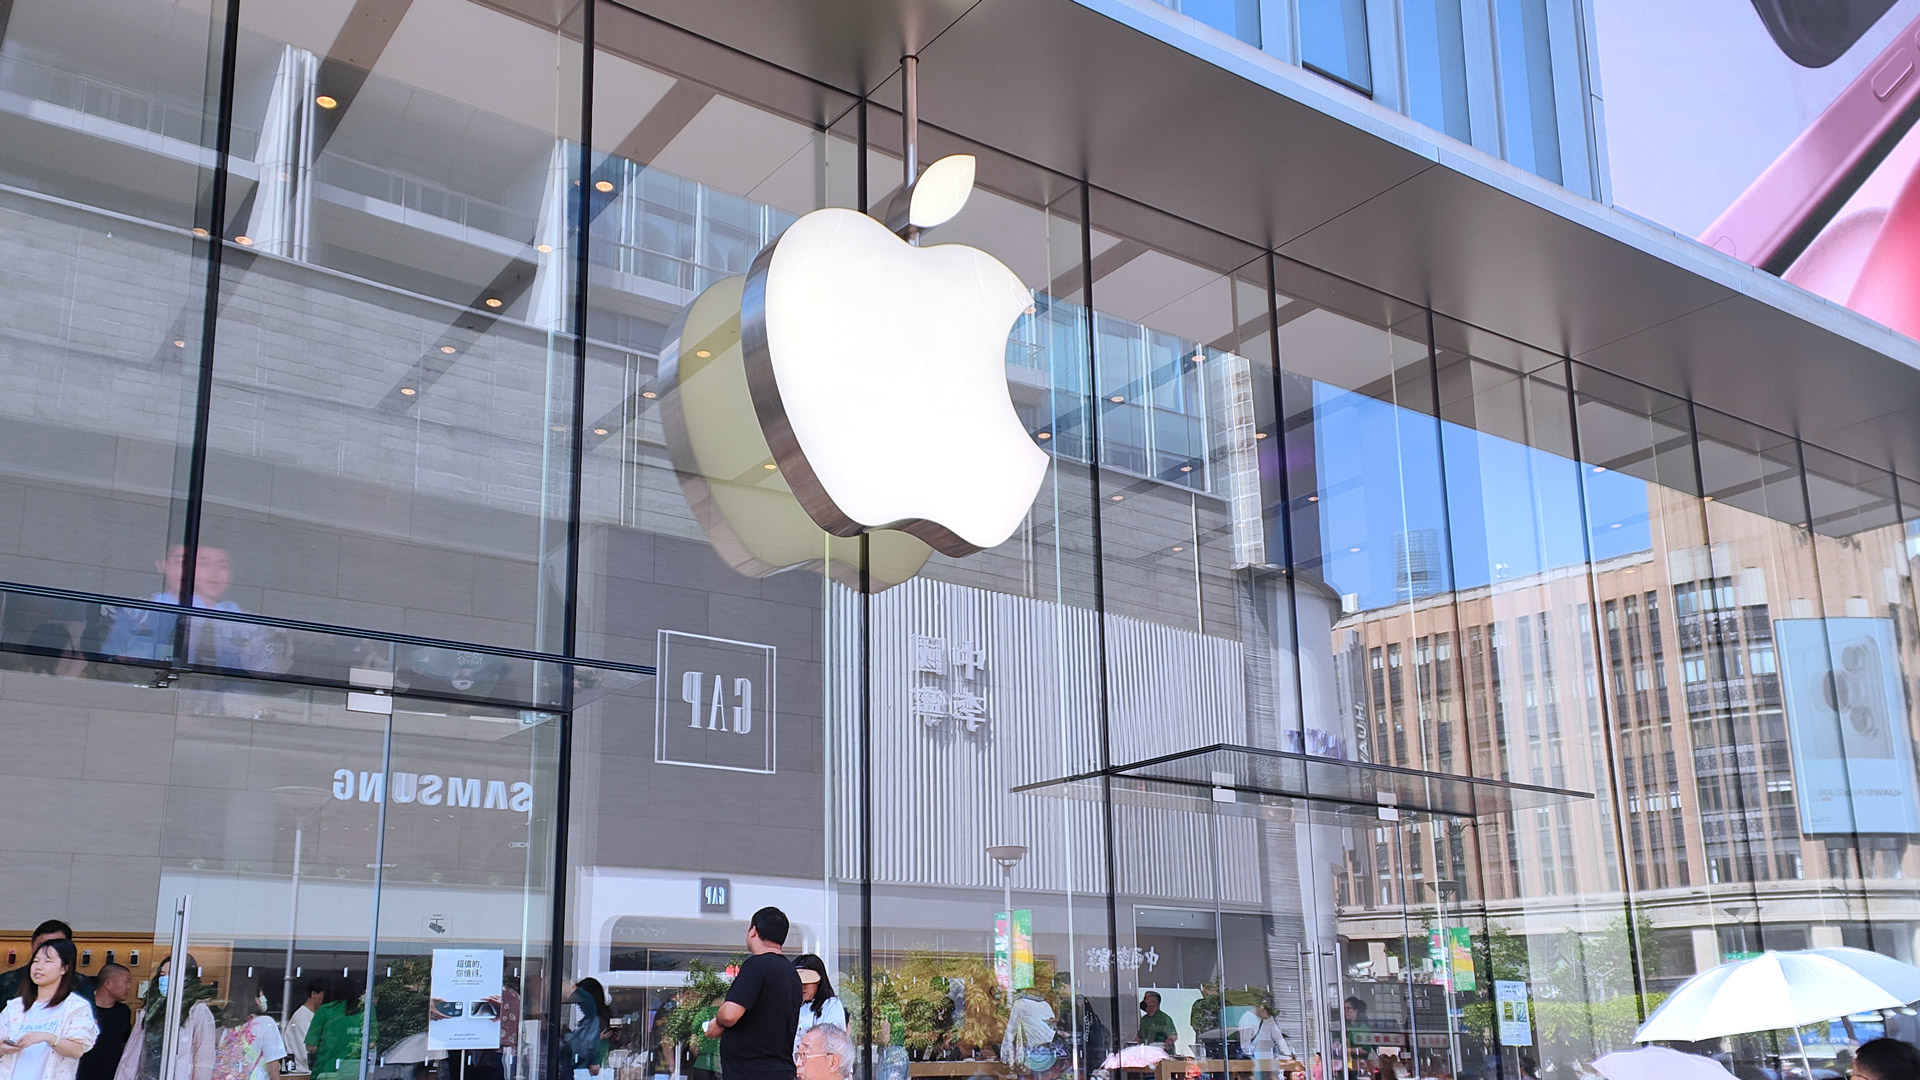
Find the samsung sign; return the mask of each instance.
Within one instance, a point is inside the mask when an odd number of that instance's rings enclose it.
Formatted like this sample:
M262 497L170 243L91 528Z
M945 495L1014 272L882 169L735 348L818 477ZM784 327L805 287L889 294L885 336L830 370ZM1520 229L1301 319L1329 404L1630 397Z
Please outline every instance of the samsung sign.
M528 813L533 807L533 788L530 782L399 772L392 773L390 783L387 774L341 768L334 772L332 794L338 801L356 801L376 804L389 799L392 803Z

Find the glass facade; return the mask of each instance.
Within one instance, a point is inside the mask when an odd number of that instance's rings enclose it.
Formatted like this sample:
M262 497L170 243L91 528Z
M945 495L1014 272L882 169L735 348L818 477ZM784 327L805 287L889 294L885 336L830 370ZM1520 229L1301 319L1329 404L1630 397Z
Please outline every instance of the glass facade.
M615 4L249 0L209 11L142 0L13 0L0 55L0 728L5 730L0 946L18 968L42 919L71 923L85 975L124 964L150 1004L162 961L213 1008L292 1016L315 986L339 1009L315 1076L412 1075L432 1009L484 1007L503 1020L498 1042L446 1067L521 1078L567 1076L587 976L611 998L605 1064L622 1080L700 1069L672 1008L730 965L754 909L777 904L838 987L870 1077L1090 1076L1126 1045L1172 1040L1182 1076L1270 1075L1387 1053L1418 1076L1525 1076L1532 1060L1563 1074L1628 1040L1647 1009L1694 971L1761 949L1853 945L1920 960L1914 689L1920 670L1920 483L1494 335L925 125L919 159L975 154L977 190L936 239L991 253L1033 293L1004 350L1012 408L1048 463L1038 495L1009 541L956 559L901 531L829 536L804 511L761 427L742 352L741 295L757 254L810 211L887 207L904 171L897 80L859 99ZM1450 133L1467 121L1462 4L1406 5L1410 107ZM1370 68L1359 4L1300 4L1351 82ZM455 1003L436 991L436 958L497 958L500 989ZM1551 118L1555 89L1501 47L1504 100ZM1740 1063L1826 1049L1842 1032L1736 1040ZM1258 42L1254 4L1185 4L1188 13ZM1495 22L1522 47L1557 7L1501 2ZM925 456L926 485L959 485L959 463ZM1908 1019L1854 1019L1853 1037Z

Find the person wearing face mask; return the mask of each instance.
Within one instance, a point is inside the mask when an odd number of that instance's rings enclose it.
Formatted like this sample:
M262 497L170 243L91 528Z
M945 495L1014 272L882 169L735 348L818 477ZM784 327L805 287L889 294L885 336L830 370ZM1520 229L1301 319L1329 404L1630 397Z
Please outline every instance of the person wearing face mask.
M188 954L179 979L172 974L171 956L161 960L151 989L136 1020L114 1080L160 1080L168 998L179 994L181 1026L175 1052L174 1075L166 1080L211 1080L218 1042L217 1024L209 1004L216 988L200 980L198 964Z
M270 1014L268 999L264 991L257 991L244 1009L237 1002L231 1011L238 1014L238 1022L220 1032L213 1075L214 1080L279 1080L282 1060L287 1052L279 1027Z
M26 982L0 1013L0 1080L74 1080L81 1057L91 1048L99 1033L87 998L75 991L76 954L71 942L63 938L46 941L33 952Z

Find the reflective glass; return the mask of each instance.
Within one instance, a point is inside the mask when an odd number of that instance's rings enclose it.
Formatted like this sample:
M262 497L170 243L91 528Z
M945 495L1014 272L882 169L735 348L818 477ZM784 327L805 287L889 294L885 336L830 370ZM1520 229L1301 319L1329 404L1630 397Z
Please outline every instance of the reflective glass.
M1301 63L1306 67L1341 82L1362 93L1372 94L1372 76L1365 0L1298 0L1297 13Z

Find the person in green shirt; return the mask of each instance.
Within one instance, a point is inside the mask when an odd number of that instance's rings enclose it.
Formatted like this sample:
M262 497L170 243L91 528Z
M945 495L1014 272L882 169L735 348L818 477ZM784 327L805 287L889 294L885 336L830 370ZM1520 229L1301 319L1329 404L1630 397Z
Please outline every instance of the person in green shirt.
M363 1004L364 990L361 986L343 984L339 990L343 998L327 1001L315 1013L306 1035L313 1080L356 1080L361 1075L363 1023L365 1019Z
M1161 1010L1161 995L1154 991L1148 991L1142 996L1140 1007L1143 1013L1137 1033L1137 1042L1147 1045L1157 1045L1172 1055L1177 1037L1177 1026L1171 1017Z

